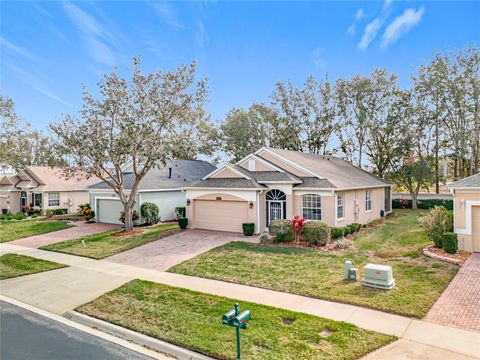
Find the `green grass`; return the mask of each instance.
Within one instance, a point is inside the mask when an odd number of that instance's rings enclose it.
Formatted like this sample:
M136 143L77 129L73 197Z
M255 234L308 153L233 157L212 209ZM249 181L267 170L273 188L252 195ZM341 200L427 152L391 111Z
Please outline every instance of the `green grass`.
M0 223L0 243L14 240L22 238L46 233L60 230L65 229L71 227L67 222L63 221L46 221L26 220L20 221L10 220L6 221L2 220Z
M368 229L353 240L357 250L346 253L329 253L290 249L240 242L226 244L173 267L169 271L173 272L260 287L318 298L354 304L408 316L421 318L425 315L456 273L458 268L450 264L440 263L421 254L422 247L429 243L418 224L417 218L420 212L401 210L396 217L381 226ZM347 283L343 279L343 264L346 259L352 260L355 267L359 267L361 280L363 276L363 266L368 263L378 263L392 266L397 285L390 291L372 289L361 286L361 281Z
M64 241L42 247L39 249L59 252L81 256L97 259L102 259L127 250L137 247L156 240L160 237L170 233L178 228L178 224L164 224L151 227L143 228L143 233L126 236L115 236L111 234L120 231L117 229ZM85 247L81 244L83 239Z
M63 268L67 266L65 265L56 263L27 256L8 253L0 256L0 280L36 273Z
M235 329L221 324L221 315L234 307L235 300L141 280L134 280L76 309L83 313L153 337L221 359L235 359ZM351 324L339 322L304 314L246 302L240 302L240 310L250 310L252 319L246 331L241 329L242 359L357 359L370 352L393 341L394 337L359 328ZM332 333L325 338L319 334L325 329L329 329Z

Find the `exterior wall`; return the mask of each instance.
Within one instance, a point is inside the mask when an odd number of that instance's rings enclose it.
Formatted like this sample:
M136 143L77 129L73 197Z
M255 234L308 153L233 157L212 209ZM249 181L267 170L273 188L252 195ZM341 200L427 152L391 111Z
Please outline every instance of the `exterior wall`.
M232 169L226 168L221 169L219 172L212 176L210 177L213 178L239 178L240 176L236 173L231 170Z
M251 171L276 171L276 170L254 159L247 159L242 162L238 165L240 166L247 170L249 170L249 165L249 161L253 161L254 165L254 170L250 170Z
M384 187L379 187L381 188L360 189L345 191L339 191L335 193L344 194L344 219L336 219L336 227L342 227L354 223L365 224L380 217L381 210L384 210L385 198ZM372 208L370 211L366 211L365 206L365 194L367 190L371 191ZM334 214L336 217L336 199L335 197L334 208Z
M49 209L53 210L58 209L67 209L69 213L76 213L80 204L83 204L89 202L89 195L88 191L81 191L59 192L60 201L58 206L48 206L48 197L49 192L42 193L42 209L45 210ZM33 201L30 198L29 196L29 201Z
M159 216L161 217L161 221L176 220L175 207L186 207L186 197L184 192L178 190L176 191L148 192L144 192L140 193L140 206L145 202L150 202L154 203L158 206L159 210Z
M303 217L303 201L302 197L306 194L317 194L321 196L321 209L322 219L321 221L332 227L335 226L335 196L331 193L322 192L314 191L295 191L293 199L293 215L298 215Z
M474 248L472 232L471 226L473 221L472 204L478 203L480 207L480 191L475 189L469 190L454 189L454 230L457 234L458 242L458 249L471 252L480 251ZM470 221L467 221L468 216L470 216ZM468 224L470 224L470 228L468 228Z
M0 210L5 209L9 209L9 211L13 214L20 212L20 192L1 191L0 194Z
M311 175L289 164L266 152L261 152L261 157L267 160L285 170L295 175L300 176L308 177L313 175Z

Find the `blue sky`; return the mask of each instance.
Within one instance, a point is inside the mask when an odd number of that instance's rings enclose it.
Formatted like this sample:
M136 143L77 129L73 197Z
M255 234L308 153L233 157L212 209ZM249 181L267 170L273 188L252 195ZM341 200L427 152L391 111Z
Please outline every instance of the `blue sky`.
M106 1L100 2L2 1L0 38L1 54L1 94L15 99L19 114L41 129L64 113L74 114L81 106L81 84L94 91L101 75L116 66L127 75L133 56L141 55L144 70L170 69L179 64L197 60L199 76L207 76L211 90L207 107L214 119L221 119L228 110L234 107L248 107L253 101L266 101L276 81L290 80L299 85L310 73L322 77L327 72L331 79L369 73L376 67L384 67L400 75L401 86L409 86L409 77L418 65L431 59L436 49L447 50L478 43L480 36L478 21L480 2L359 1L301 2L247 1L239 2L146 2Z

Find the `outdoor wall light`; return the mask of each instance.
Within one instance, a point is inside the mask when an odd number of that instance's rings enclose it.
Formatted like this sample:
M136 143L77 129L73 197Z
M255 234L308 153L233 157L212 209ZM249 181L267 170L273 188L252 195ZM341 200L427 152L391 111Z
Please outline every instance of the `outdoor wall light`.
M186 203L188 207L191 203L191 200L189 199L188 200L187 198Z
M463 198L460 203L462 211L463 210L464 210L466 206L466 202Z
M253 209L253 203L251 200L249 203L249 208L252 209Z

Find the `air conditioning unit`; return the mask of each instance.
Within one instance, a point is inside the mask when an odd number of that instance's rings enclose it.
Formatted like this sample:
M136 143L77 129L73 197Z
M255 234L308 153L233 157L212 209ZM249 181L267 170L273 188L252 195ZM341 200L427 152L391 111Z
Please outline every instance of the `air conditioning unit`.
M390 290L395 286L395 281L393 277L392 270L392 266L373 264L367 264L364 268L364 279L361 285L374 288Z

